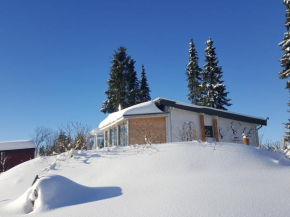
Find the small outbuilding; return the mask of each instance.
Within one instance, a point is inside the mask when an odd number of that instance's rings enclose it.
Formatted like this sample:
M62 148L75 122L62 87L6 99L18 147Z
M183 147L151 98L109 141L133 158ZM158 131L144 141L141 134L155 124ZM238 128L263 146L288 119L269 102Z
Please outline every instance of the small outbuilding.
M153 143L160 143L197 140L207 141L243 143L243 134L247 139L249 144L253 146L258 146L258 130L263 126L267 125L267 118L260 118L212 108L190 104L168 99L159 98L143 103L138 104L111 114L98 125L100 126L90 133L94 138L95 147L108 147L114 145L127 145Z
M18 165L35 157L35 149L36 147L34 142L32 141L26 140L24 141L14 141L0 142L0 172L3 172L8 170L13 167Z

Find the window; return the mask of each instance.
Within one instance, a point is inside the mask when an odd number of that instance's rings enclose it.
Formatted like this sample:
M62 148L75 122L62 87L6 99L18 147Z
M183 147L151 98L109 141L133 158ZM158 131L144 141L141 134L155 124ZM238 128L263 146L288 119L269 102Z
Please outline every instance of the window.
M212 126L205 126L205 136L208 137L213 137L213 130Z
M110 130L110 145L112 146L116 146L117 144L117 128L114 128Z
M103 134L99 134L97 138L97 143L99 148L103 148L104 146L104 138Z
M124 123L120 125L119 126L119 144L123 146L129 145L128 144L128 130L127 125L128 124Z

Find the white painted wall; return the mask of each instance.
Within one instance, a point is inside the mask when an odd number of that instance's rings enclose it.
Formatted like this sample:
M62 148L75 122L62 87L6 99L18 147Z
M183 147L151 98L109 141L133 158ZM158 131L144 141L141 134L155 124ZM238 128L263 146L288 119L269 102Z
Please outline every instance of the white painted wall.
M250 145L257 146L258 146L258 139L257 124L249 123L222 118L218 118L219 138L221 142L232 142L243 143L242 136L243 132L248 136L250 143Z
M247 133L250 141L250 145L258 146L258 133L256 129L257 128L257 124L248 123L219 117L207 115L204 114L204 120L205 126L213 126L213 119L217 119L218 126L219 132L219 138L220 142L234 142L243 144L242 136L243 130L247 136ZM167 132L169 134L168 139L171 138L170 142L176 142L180 141L179 130L182 131L183 127L186 122L193 122L196 127L196 131L197 139L201 139L200 119L199 118L200 114L198 113L188 111L175 108L172 108L168 117ZM214 141L210 138L207 138L208 141ZM250 129L252 129L251 133L249 134Z
M196 127L196 131L197 139L201 139L201 132L200 127L199 114L197 113L192 112L175 108L172 108L170 113L171 123L171 130L172 128L171 136L171 140L172 142L176 142L181 141L179 138L179 130L182 130L183 127L185 122L192 122L194 123Z
M205 115L204 113L204 125L207 126L213 126L213 116Z

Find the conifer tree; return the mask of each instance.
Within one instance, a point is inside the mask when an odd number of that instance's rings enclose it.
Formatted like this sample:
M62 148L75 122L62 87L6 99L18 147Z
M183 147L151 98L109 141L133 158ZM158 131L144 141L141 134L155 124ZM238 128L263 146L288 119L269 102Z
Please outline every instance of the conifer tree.
M285 34L284 32L284 37L282 42L278 45L281 46L284 53L281 59L280 58L281 65L283 69L280 73L279 71L279 78L282 79L286 79L289 78L290 74L290 29L290 0L284 0L283 3L286 8L286 17L285 26L287 30ZM290 80L288 79L288 81L286 83L286 90L287 88L290 92ZM290 119L288 119L288 123L285 124L286 129L290 129ZM289 140L290 136L290 132L286 132L286 136ZM290 103L288 103L288 106L290 106Z
M107 98L103 103L101 110L104 113L110 113L114 112L118 110L119 105L120 105L122 109L127 107L126 96L126 80L127 68L129 63L130 57L127 56L125 47L119 47L115 52L112 59L111 58L110 78L107 82L109 86L108 90L105 91Z
M123 109L136 104L139 102L139 83L135 69L135 61L131 57L127 55L125 47L119 47L117 51L116 50L112 59L111 58L110 78L107 83L108 83L109 87L105 92L107 96L107 100L104 101L101 110L104 113L112 113L118 111L119 106Z
M189 45L189 62L187 65L186 73L187 77L187 86L189 90L189 94L187 96L188 100L190 100L192 104L199 105L200 103L200 99L202 94L202 90L200 85L201 81L200 74L202 70L201 69L198 64L198 60L199 60L194 44L192 39L191 38Z
M61 129L59 130L59 134L57 138L54 142L54 147L55 145L54 149L58 152L56 153L61 153L67 151L69 144L69 139L65 132Z
M230 99L227 98L227 94L225 85L223 84L222 75L222 69L218 64L219 62L217 58L216 59L215 47L213 47L213 42L210 37L206 42L207 48L206 46L205 53L206 53L204 69L202 73L201 72L202 80L202 85L204 93L201 100L201 105L205 106L219 109L226 110L225 106L230 106L233 104L229 103Z
M129 57L129 61L128 61L126 78L127 84L127 103L126 103L128 107L137 104L139 101L139 83L135 69L135 61Z
M150 90L147 82L147 76L146 78L145 68L143 64L142 65L141 72L140 87L139 96L139 100L140 104L142 102L146 102L151 100L150 94Z

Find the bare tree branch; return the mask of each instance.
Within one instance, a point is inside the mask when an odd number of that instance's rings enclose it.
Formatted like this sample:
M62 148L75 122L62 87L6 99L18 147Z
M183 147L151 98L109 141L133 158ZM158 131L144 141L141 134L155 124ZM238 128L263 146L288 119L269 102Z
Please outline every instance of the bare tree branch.
M7 152L1 152L0 159L0 163L2 167L2 172L5 172L5 167L6 161L11 157L5 153Z
M44 126L38 126L34 129L34 133L35 134L31 135L31 137L34 142L36 146L36 155L38 152L38 150L41 145L45 145L43 143L48 140L51 135L52 135L52 131L51 129Z

